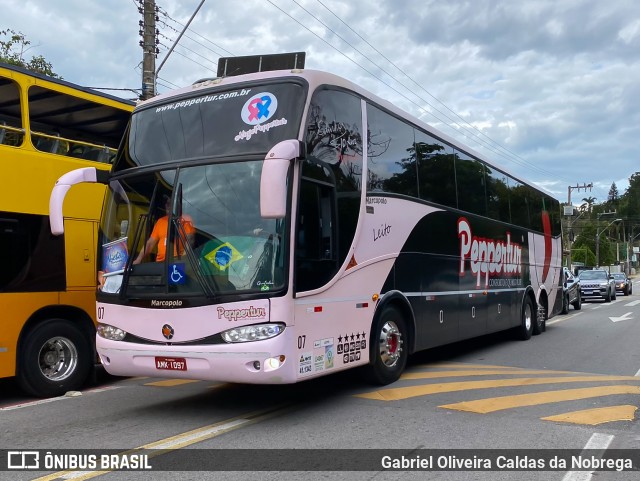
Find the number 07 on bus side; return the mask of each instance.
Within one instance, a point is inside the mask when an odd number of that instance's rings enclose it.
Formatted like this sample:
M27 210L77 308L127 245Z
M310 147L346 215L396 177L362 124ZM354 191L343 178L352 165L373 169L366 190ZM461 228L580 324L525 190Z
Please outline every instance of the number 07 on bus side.
M184 358L155 357L156 369L163 370L183 371L187 371L186 358Z

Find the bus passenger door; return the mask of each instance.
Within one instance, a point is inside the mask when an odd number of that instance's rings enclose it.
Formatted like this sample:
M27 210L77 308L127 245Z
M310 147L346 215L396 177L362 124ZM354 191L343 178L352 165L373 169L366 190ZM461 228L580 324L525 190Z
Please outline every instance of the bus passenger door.
M301 292L320 288L331 280L339 268L336 249L335 223L335 192L333 188L325 184L304 179L301 182L298 210L295 255L295 275L296 291Z
M96 223L92 221L69 219L65 219L65 253L67 264L67 287L71 289L79 287L90 287L93 291L97 283L95 257L95 241Z

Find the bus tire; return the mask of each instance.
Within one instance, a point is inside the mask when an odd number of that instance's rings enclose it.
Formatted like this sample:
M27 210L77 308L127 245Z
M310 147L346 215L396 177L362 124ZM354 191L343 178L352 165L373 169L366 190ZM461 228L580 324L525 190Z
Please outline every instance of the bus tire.
M384 308L377 320L371 335L371 358L370 363L367 367L367 378L372 384L385 385L397 381L405 368L408 357L408 344L406 322L401 312L392 305Z
M547 314L546 307L541 298L541 304L539 304L538 309L535 313L535 317L533 321L532 334L535 335L540 335L541 333L546 331L546 322Z
M537 314L534 308L533 302L529 296L525 296L521 313L521 324L516 329L517 338L521 340L529 340L532 335L534 322L537 322Z
M38 397L49 397L61 395L68 391L79 389L87 379L90 373L92 365L91 356L92 351L90 342L78 327L71 322L61 319L50 319L36 326L26 335L20 355L18 367L18 382L24 391Z

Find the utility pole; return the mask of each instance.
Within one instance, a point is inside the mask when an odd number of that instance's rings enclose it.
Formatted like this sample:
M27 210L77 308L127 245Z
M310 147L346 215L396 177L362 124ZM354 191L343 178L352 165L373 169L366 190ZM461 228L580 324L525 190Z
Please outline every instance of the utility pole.
M571 247L573 243L573 234L571 228L572 224L570 216L573 216L573 206L571 200L571 194L572 190L577 190L578 192L582 189L587 190L587 189L591 190L593 186L592 182L588 184L584 183L583 183L582 187L578 183L574 186L568 186L568 206L570 209L569 213L565 208L565 216L567 216L568 231L567 236L569 242L569 246L567 260L567 268L571 271Z
M609 227L616 222L620 222L624 219L619 218L612 221L607 225L604 229L600 230L599 227L600 216L605 215L609 215L616 214L616 210L608 212L597 214L596 233L596 238L595 236L596 243L595 247L596 251L595 256L596 254L596 267L600 268L599 259L599 253L600 235Z
M157 46L158 41L157 37L158 31L156 28L156 20L158 20L157 11L155 0L141 0L143 3L143 7L139 7L139 11L143 16L143 20L139 21L140 28L140 34L142 38L139 45L143 48L142 89L141 99L144 100L151 98L156 95L155 60L159 50Z
M574 186L568 186L568 205L572 207L571 198L571 194L572 190L578 190L578 193L581 189L585 189L585 193L587 189L591 190L593 186L592 182L588 184L584 183L583 184L582 186L578 185Z

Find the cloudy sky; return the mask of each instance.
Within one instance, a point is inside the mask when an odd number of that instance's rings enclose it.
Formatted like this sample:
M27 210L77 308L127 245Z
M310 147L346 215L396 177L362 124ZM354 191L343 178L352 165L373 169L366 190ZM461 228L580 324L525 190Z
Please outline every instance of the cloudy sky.
M640 4L637 0L377 0L206 0L159 74L158 93L190 84L201 78L215 76L218 57L301 51L307 52L306 66L331 72L349 78L478 151L512 173L541 185L566 203L569 186L593 183L593 190L573 190L572 203L578 206L586 196L604 202L613 182L623 194L629 177L640 168ZM142 50L139 44L140 0L0 0L2 11L0 30L12 29L23 33L32 44L24 58L42 54L65 80L85 86L140 90ZM155 0L160 10L158 68L201 0ZM111 94L133 99L135 93L125 90L109 90Z

